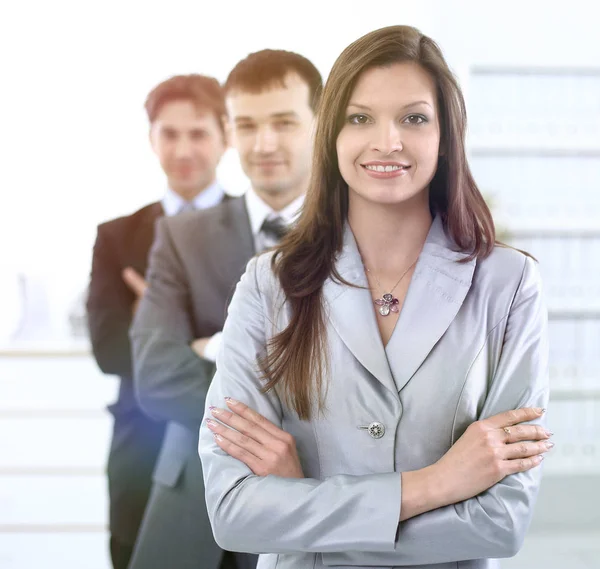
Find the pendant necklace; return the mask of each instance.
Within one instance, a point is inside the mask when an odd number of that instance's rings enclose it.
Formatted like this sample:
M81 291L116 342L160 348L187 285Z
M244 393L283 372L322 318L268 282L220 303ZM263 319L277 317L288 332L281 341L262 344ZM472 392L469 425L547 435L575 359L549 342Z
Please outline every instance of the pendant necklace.
M399 313L399 298L394 297L392 293L408 272L416 263L418 258L404 271L396 283L388 293L384 293L381 298L374 299L374 304L378 306L378 311L381 316L388 316L391 312L395 313ZM377 276L365 266L365 270L374 277L380 290L384 290Z

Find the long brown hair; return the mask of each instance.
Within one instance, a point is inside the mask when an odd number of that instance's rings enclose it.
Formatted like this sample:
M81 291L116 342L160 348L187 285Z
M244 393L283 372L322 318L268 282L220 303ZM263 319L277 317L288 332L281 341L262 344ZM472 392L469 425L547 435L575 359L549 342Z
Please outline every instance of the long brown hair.
M466 112L464 100L459 86L436 43L416 29L408 26L391 26L374 31L360 38L345 49L335 62L325 86L317 117L312 176L303 211L296 226L281 243L273 258L273 267L291 307L290 324L270 341L267 354L259 362L266 379L265 391L277 387L288 407L293 408L301 419L310 419L315 401L319 410L323 409L323 385L327 363L326 336L327 330L322 300L322 287L328 276L346 284L336 270L335 261L342 248L344 227L348 211L348 188L339 171L336 149L336 140L342 127L348 101L359 77L367 69L406 62L416 63L431 74L436 83L440 120L442 151L436 172L430 184L430 208L433 213L441 216L445 228L460 249L470 254L469 259L488 256L495 244L495 230L491 214L470 172L465 153Z

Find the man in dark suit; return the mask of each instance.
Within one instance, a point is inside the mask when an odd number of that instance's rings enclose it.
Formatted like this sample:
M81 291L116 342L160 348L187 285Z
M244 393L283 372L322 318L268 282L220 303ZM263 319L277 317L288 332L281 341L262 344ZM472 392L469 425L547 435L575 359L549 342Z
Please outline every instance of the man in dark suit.
M250 55L234 68L225 85L230 141L239 154L241 164L251 183L245 196L227 200L215 208L159 221L147 273L148 285L131 329L136 393L143 409L158 420L169 422L154 477L154 484L132 560L130 569L250 569L256 565L256 556L221 551L214 541L206 510L202 471L197 449L199 428L203 417L205 396L214 372L214 362L229 299L248 261L255 253L276 244L286 227L296 219L309 183L314 113L322 86L320 74L310 62L298 54L283 51L265 50Z
M139 407L134 395L131 350L128 331L143 289L148 255L154 236L155 221L164 215L171 216L185 210L212 207L222 201L224 193L216 180L216 168L225 148L224 116L226 112L222 87L214 78L198 75L173 77L157 86L148 96L145 106L149 118L151 145L159 160L168 182L167 192L162 201L151 204L130 215L101 224L98 229L93 255L90 287L87 302L88 322L93 352L99 366L104 373L118 375L120 379L118 400L108 408L114 418L113 434L107 466L110 504L110 548L114 569L127 569L151 486L151 477L164 436L165 424L147 417Z

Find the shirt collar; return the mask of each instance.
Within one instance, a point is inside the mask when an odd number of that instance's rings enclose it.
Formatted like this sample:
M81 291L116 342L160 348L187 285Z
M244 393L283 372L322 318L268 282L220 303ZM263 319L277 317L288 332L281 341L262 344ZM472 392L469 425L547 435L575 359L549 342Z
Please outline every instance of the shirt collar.
M253 236L257 236L265 220L280 217L285 224L289 225L295 221L299 215L305 196L301 195L280 211L274 211L250 186L245 195L245 200Z
M215 206L222 201L225 193L223 189L217 181L215 181L196 196L191 202L196 210L209 208ZM186 202L182 197L170 188L168 188L162 200L162 206L166 216L170 216L178 214Z

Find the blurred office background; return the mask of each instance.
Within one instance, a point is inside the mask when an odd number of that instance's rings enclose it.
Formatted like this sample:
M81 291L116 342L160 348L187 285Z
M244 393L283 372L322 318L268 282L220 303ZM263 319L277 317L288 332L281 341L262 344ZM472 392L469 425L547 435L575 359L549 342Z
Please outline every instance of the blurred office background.
M288 3L263 0L207 3L189 0L74 2L24 1L0 7L0 157L0 505L0 568L5 569L107 569L107 501L104 468L111 424L104 406L113 400L116 382L100 374L88 352L83 307L96 224L161 198L165 183L148 146L143 102L148 91L161 80L176 73L202 72L224 80L231 67L249 52L268 47L295 50L312 59L325 77L341 49L364 33L389 24L414 24L439 42L465 91L469 116L469 154L477 182L491 200L498 225L507 232L507 240L539 258L550 311L552 395L548 416L556 445L545 461L545 476L534 522L521 554L502 563L505 569L591 569L600 567L600 42L594 2L577 0L480 2L464 0L383 0L377 3L346 1ZM235 194L245 191L245 180L231 151L220 168L221 179Z

